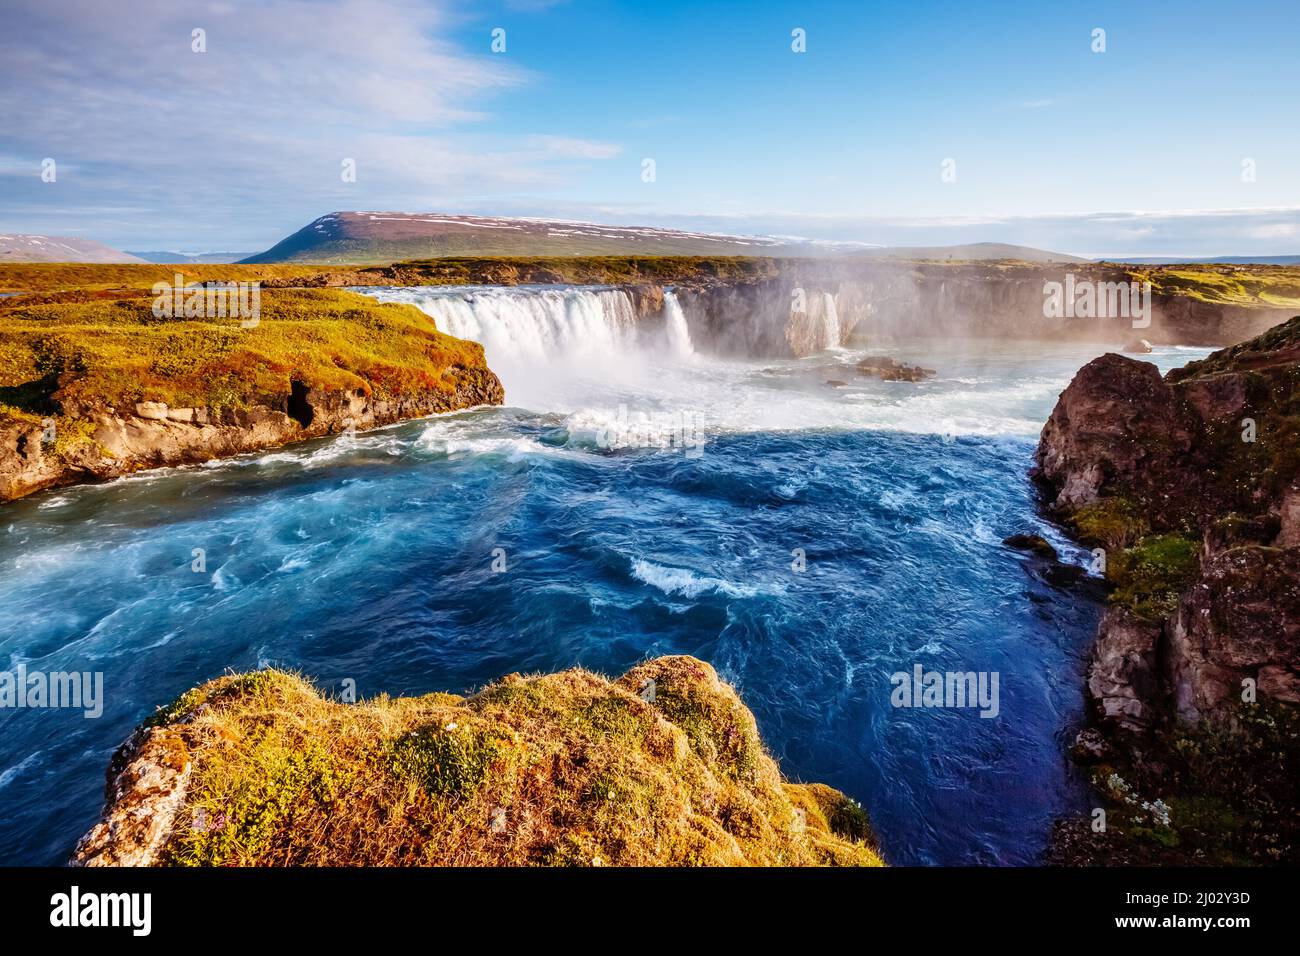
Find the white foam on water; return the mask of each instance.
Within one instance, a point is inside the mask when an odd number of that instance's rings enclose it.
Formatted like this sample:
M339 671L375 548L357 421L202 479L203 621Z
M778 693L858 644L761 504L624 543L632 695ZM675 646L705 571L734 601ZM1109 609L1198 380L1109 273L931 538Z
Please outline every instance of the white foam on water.
M710 591L732 597L741 598L753 597L762 592L759 588L735 584L716 578L697 574L689 570L656 564L644 559L635 559L632 564L632 573L635 578L658 589L667 595L693 598Z
M14 779L20 775L28 768L38 761L44 751L38 750L29 755L17 764L7 769L0 773L0 789L4 788Z

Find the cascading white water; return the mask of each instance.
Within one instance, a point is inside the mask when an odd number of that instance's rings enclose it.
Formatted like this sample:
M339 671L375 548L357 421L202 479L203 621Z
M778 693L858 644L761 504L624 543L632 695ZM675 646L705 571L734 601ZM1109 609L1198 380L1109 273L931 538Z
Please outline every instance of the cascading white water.
M508 402L536 409L573 408L578 398L600 392L602 388L651 376L646 363L657 350L662 355L663 339L639 327L636 303L629 292L615 288L525 286L521 287L449 286L441 287L374 288L363 290L383 301L412 303L433 318L436 328L447 334L483 344L488 365L503 382Z
M841 331L835 299L833 293L825 292L823 296L823 329L827 348L838 348L841 343Z
M560 289L452 287L440 289L388 290L381 298L413 302L433 318L439 331L483 344L490 365L523 362L547 362L558 359L605 356L631 348L636 342L636 311L630 296L621 290L568 288Z
M688 326L682 308L673 291L664 291L664 308L666 323L666 333L670 350L675 356L686 357L695 354Z
M663 321L639 321L634 295L616 289L569 287L374 287L361 290L380 300L418 305L443 332L483 343L488 365L502 381L508 406L562 417L575 443L599 445L601 435L643 434L666 424L692 440L697 428L704 434L835 427L893 430L921 433L1036 435L1065 381L1091 354L1084 350L1065 359L1046 344L1033 361L1062 364L1051 372L1005 374L1000 352L972 352L967 343L925 342L887 353L943 370L937 380L910 388L857 375L854 367L861 354L856 341L846 348L834 293L811 293L807 303L815 339L828 351L800 358L715 356L705 348L684 359L684 346L703 338L700 326L692 338L674 314L683 303L666 294ZM844 385L829 389L827 380L840 380ZM1019 342L1015 355L1023 359L1024 344Z

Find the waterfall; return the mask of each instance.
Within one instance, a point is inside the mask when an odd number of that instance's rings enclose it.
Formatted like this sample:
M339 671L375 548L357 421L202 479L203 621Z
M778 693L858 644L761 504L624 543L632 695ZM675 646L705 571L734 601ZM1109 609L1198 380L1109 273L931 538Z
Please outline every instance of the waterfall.
M835 298L832 293L826 292L823 296L823 326L826 348L838 348L841 343L841 333Z
M664 295L664 310L666 321L666 331L668 343L671 351L675 356L684 357L693 355L694 351L690 334L682 308L676 297L674 292L665 290Z
M512 287L416 287L366 290L385 301L411 302L432 317L440 332L483 344L489 365L543 364L558 360L607 357L633 348L636 343L636 309L630 296L621 290L572 288L545 289Z

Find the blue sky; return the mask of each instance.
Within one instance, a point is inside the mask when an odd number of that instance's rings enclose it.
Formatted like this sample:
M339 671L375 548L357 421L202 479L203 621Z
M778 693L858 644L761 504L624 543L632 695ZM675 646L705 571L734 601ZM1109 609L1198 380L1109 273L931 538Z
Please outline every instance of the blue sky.
M95 0L0 0L0 231L82 236L128 249L261 250L323 213L345 208L531 215L896 244L1007 240L1087 255L1300 254L1300 72L1294 68L1300 4L1290 3L701 3L520 0L471 4L409 0L134 0L129 9ZM57 181L41 182L41 161L56 159ZM206 30L207 52L190 50L194 27ZM339 177L343 158L357 160L356 182ZM806 30L806 53L791 51L794 28ZM491 52L493 28L505 29L505 53ZM1094 28L1106 30L1105 53L1092 52ZM646 158L655 162L655 181L642 181ZM943 161L953 160L955 182L941 178Z

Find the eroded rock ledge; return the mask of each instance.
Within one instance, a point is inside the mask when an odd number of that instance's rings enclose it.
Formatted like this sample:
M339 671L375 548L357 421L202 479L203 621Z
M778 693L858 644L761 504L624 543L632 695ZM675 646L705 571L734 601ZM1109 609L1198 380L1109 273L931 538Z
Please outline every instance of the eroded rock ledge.
M826 785L788 783L763 747L752 714L707 663L688 657L666 657L642 663L614 682L580 669L542 676L509 675L469 697L437 693L415 698L379 698L351 705L326 698L299 677L272 670L222 677L185 694L135 733L112 759L102 820L79 842L72 863L86 865L882 865L868 819L860 806Z
M77 421L84 424L86 440L65 451L45 439L45 425L16 422L0 426L0 501L17 498L46 488L80 482L108 480L145 469L192 464L270 448L353 429L362 430L415 418L482 405L500 405L504 399L503 387L492 372L483 368L458 370L460 380L451 394L436 392L382 398L366 395L362 389L332 393L298 386L279 403L241 409L171 408L159 402L140 402L125 410L112 407L78 409Z

